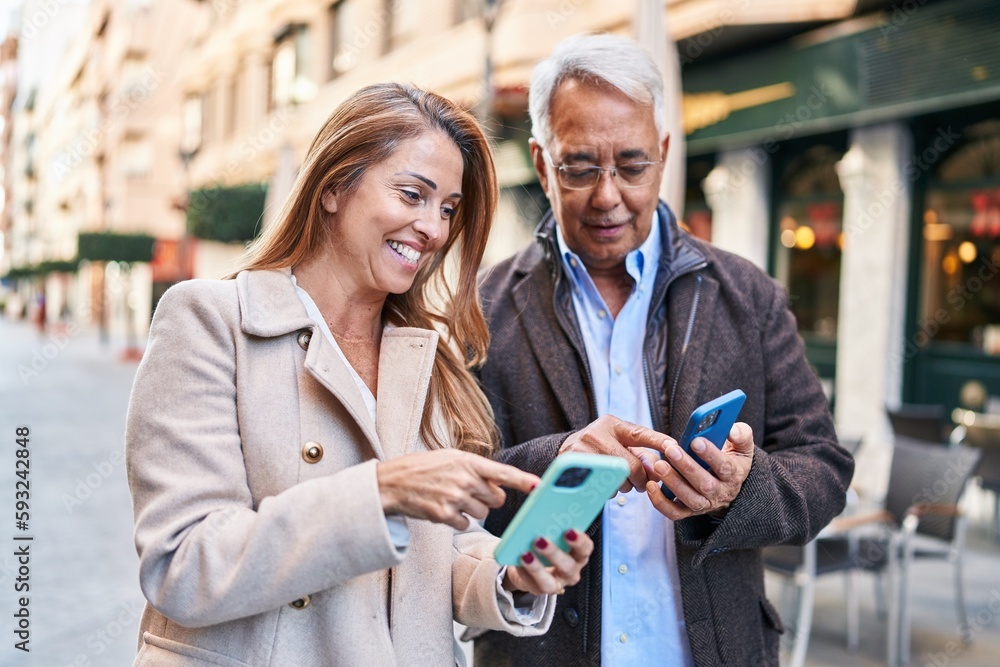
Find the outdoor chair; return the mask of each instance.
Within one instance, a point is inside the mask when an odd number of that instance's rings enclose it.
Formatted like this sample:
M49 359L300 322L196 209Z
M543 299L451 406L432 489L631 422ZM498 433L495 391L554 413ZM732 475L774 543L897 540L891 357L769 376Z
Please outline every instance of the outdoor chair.
M979 487L993 494L993 538L1000 540L1000 415L977 413L969 410L957 409L952 414L953 420L964 428L963 444L982 450L983 456L974 474L979 478Z
M942 405L926 404L902 404L896 409L886 409L893 432L897 436L901 436L936 444L943 444L948 443L951 430L953 426L948 417L947 409Z
M849 517L839 522L839 529L859 530L866 526L878 528L874 534L851 534L830 539L842 542L841 549L856 549L857 566L863 570L887 575L889 594L889 615L887 639L887 663L891 666L910 663L910 602L912 595L911 571L915 559L943 559L953 564L956 605L959 627L967 627L962 577L966 522L958 502L973 471L981 458L981 451L960 445L948 446L923 442L900 436L896 438L884 509L868 515Z
M792 580L798 588L797 610L793 628L791 622L785 622L786 628L793 631L791 667L800 667L805 663L811 629L816 581L817 577L838 572L845 572L848 598L848 645L851 650L856 649L858 641L857 613L850 614L850 609L857 609L857 583L855 573L857 566L857 543L850 544L850 540L828 540L823 536L834 529L825 531L804 546L792 546L784 545L768 547L763 550L763 562L766 569L785 578L782 588L782 616L790 606L787 602L787 583ZM861 444L861 440L841 438L839 443L853 455ZM852 507L858 497L849 489L848 505Z

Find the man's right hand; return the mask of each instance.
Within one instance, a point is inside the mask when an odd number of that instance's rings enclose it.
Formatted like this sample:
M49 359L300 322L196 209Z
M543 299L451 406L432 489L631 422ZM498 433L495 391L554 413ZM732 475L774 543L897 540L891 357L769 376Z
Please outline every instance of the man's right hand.
M631 448L646 448L654 450L662 455L666 453L666 448L677 443L674 439L648 428L622 420L612 415L604 415L581 430L570 435L559 449L559 454L570 452L593 453L620 457L626 461L630 469L629 476L619 489L625 493L635 488L643 493L648 478L642 462L639 457L640 452L634 452ZM647 461L647 465L651 467L654 461Z

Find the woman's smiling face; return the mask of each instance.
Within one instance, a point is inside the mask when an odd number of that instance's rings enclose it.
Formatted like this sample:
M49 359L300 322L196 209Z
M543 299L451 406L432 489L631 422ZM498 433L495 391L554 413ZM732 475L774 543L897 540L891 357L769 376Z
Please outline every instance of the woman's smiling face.
M428 130L417 137L404 141L390 157L366 170L354 191L346 196L327 191L322 198L322 205L330 215L332 228L330 254L336 264L337 280L353 295L361 298L405 292L410 288L418 269L431 260L447 241L452 217L461 198L463 160L458 146L442 131Z

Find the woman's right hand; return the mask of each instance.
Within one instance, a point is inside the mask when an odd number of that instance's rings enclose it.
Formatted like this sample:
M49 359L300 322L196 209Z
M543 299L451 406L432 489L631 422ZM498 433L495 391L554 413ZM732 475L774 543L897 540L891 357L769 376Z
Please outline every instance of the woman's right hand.
M464 530L470 525L467 515L479 520L486 518L490 508L500 507L504 503L506 495L501 486L517 489L527 494L540 481L537 476L475 454L454 449L443 449L409 454L377 464L376 472L383 508L386 515L399 514L449 525L458 530Z

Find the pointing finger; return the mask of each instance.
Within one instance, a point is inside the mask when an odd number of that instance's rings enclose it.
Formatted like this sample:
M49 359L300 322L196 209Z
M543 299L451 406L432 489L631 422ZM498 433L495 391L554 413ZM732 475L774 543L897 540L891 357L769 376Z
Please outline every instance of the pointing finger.
M519 490L526 494L530 492L540 481L539 477L521 470L515 467L487 459L483 457L478 457L474 460L473 467L479 475L500 485Z
M619 421L614 424L613 433L620 443L626 447L644 447L652 449L664 455L667 447L675 442L672 438L656 431L629 422Z

